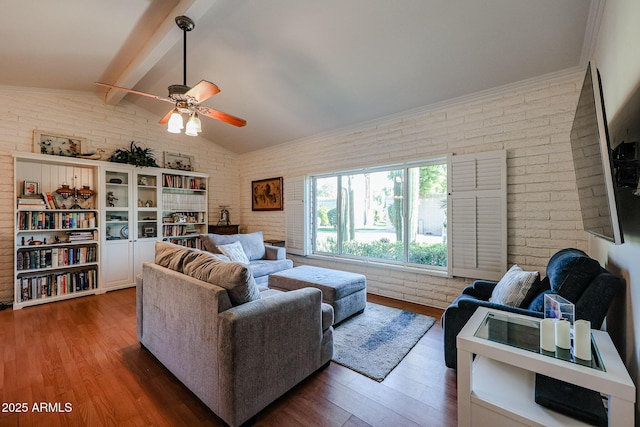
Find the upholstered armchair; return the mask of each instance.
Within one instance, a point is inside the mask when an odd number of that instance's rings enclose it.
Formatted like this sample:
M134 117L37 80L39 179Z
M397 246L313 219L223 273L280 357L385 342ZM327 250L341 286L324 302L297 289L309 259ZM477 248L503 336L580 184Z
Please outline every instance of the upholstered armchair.
M494 282L478 280L463 290L462 294L445 310L441 320L444 331L444 353L446 366L456 369L457 361L456 339L457 335L479 306L543 318L544 294L557 294L575 304L576 319L590 320L592 328L597 329L601 327L613 298L622 285L621 281L599 265L599 263L578 249L562 249L551 257L546 269L546 277L532 285L528 294L518 306L500 304L490 301L498 282Z

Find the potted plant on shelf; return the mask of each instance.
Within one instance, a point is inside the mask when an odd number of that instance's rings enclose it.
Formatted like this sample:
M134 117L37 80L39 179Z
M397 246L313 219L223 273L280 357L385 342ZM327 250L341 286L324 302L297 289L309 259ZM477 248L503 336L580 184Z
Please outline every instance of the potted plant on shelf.
M109 159L110 162L125 163L134 165L137 167L159 167L150 148L143 148L135 144L135 141L131 141L129 149L123 148L118 149L113 152Z

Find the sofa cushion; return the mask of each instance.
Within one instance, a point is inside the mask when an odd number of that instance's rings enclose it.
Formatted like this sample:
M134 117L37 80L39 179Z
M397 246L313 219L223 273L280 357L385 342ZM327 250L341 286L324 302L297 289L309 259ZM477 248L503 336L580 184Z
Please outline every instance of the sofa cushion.
M238 262L248 264L249 260L243 249L242 245L237 241L231 244L221 245L216 246L230 261L234 262Z
M524 271L518 264L512 266L509 270L500 280L496 285L492 292L489 302L506 305L514 307L519 307L526 298L531 290L539 281L539 273L534 271L530 272Z
M155 257L154 262L159 265L181 273L183 272L183 265L185 257L189 254L195 251L200 252L198 249L190 248L164 241L157 241L155 244Z
M571 302L575 304L584 291L594 278L600 274L603 270L599 263L578 249L563 249L552 256L547 266L547 276L549 277L551 290Z
M236 242L240 242L246 255L250 261L261 259L265 258L265 248L263 234L260 230L259 232L243 234L223 235L211 233L207 234L201 234L200 237L202 241L204 249L210 252L217 253L221 252L218 248L219 245L226 245Z
M197 279L219 286L226 289L231 303L235 306L243 304L250 301L260 299L260 293L251 272L246 265L239 263L221 261L212 254L205 252L199 251L189 254L185 257L183 269L185 274Z

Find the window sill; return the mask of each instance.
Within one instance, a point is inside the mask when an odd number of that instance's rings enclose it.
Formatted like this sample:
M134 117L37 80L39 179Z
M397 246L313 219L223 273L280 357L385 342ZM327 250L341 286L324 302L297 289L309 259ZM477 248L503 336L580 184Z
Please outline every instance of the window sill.
M449 273L447 268L442 270L426 267L421 267L405 264L387 263L380 261L350 258L336 256L316 254L312 254L307 256L303 256L291 254L287 254L287 256L293 259L298 258L354 265L365 267L378 268L382 269L400 271L410 273L447 278L453 277Z

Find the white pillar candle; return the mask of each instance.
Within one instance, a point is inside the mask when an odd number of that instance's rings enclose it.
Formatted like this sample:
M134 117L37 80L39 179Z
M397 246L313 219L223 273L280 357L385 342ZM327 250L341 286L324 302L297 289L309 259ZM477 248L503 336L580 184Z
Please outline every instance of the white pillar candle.
M564 349L570 349L571 346L570 341L570 323L565 320L560 320L555 322L555 343L557 347Z
M540 346L542 350L553 352L555 351L555 321L551 318L547 318L540 321Z
M574 355L578 358L584 360L591 360L591 351L590 326L590 322L586 320L577 320L574 324Z

